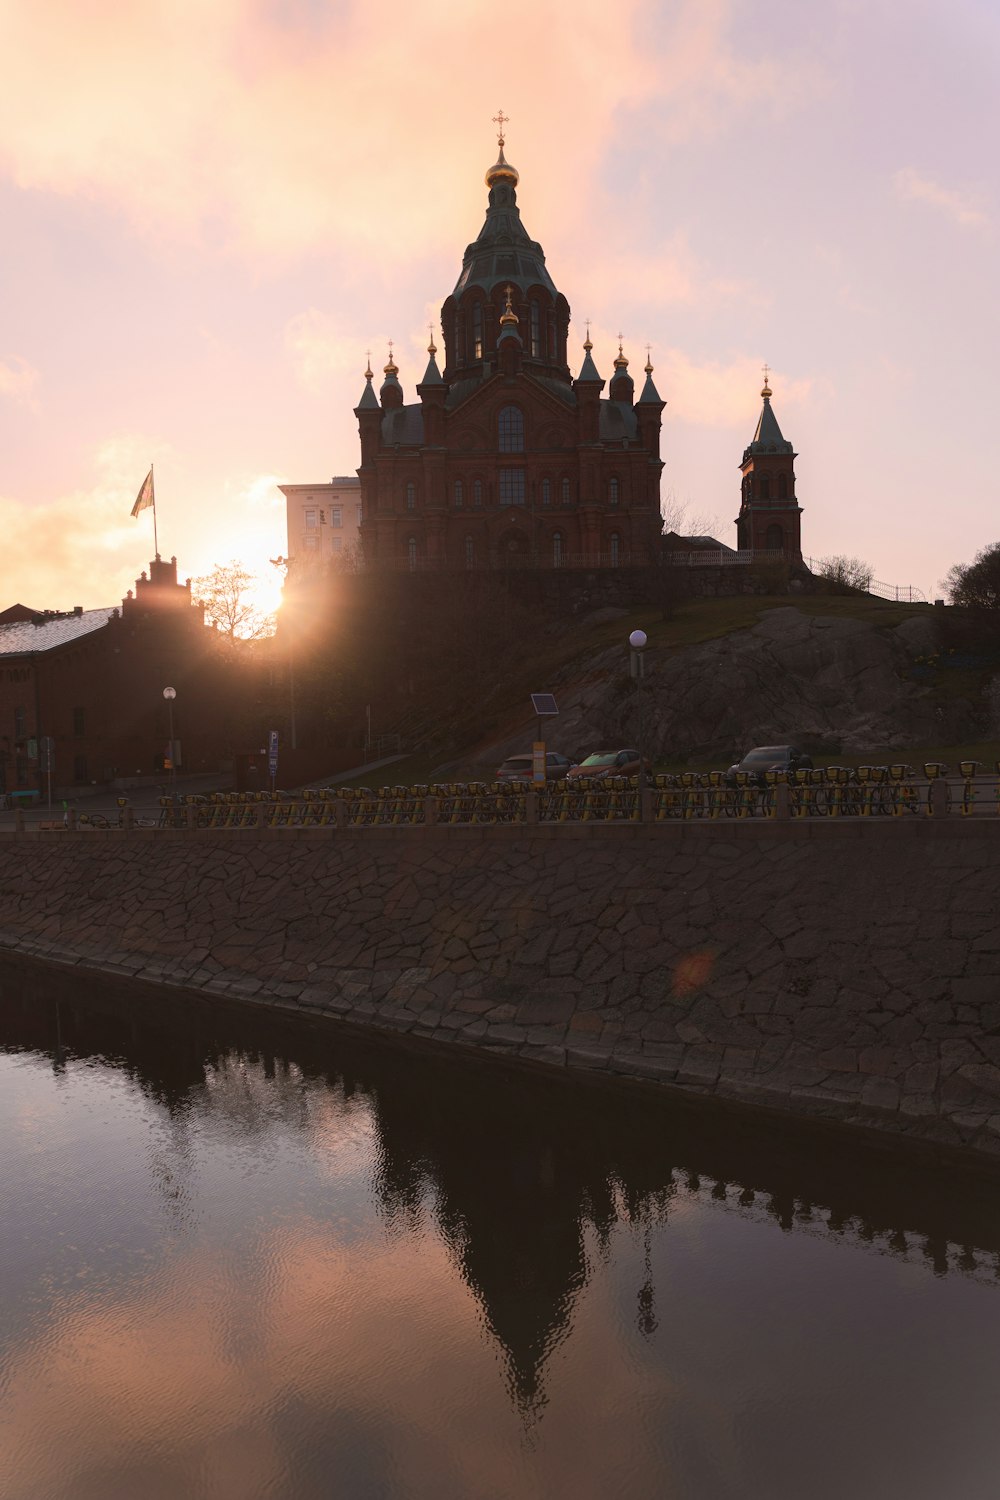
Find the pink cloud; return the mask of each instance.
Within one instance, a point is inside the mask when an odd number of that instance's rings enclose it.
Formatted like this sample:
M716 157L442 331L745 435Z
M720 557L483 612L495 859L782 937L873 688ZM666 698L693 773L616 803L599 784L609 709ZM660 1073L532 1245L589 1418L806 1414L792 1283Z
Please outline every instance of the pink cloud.
M896 195L905 201L922 202L943 212L964 229L984 226L988 221L988 215L983 209L981 191L970 187L962 188L947 187L929 176L921 174L911 166L897 171L893 180Z

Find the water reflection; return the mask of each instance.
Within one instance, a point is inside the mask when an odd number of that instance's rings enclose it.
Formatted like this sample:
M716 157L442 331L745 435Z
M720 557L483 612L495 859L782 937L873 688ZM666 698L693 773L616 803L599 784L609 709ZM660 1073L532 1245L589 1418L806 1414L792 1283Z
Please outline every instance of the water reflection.
M703 1223L758 1225L789 1239L808 1237L932 1270L940 1278L996 1283L1000 1259L997 1175L988 1169L834 1133L755 1121L740 1112L678 1105L647 1093L604 1090L382 1047L342 1032L157 996L149 991L13 967L0 971L0 1045L48 1062L58 1081L89 1065L145 1101L128 1140L86 1123L72 1150L89 1209L74 1232L97 1237L69 1259L51 1238L5 1260L4 1279L36 1341L19 1399L41 1404L50 1358L90 1371L73 1430L98 1422L101 1392L124 1391L137 1410L158 1411L149 1444L164 1444L174 1411L199 1428L185 1401L204 1383L204 1426L186 1440L207 1443L230 1488L213 1489L164 1457L152 1479L147 1451L128 1473L135 1494L313 1493L306 1472L289 1473L308 1453L348 1448L359 1468L343 1494L407 1494L379 1440L364 1435L379 1400L400 1402L391 1329L408 1327L407 1377L414 1349L424 1350L427 1390L407 1394L407 1423L419 1427L447 1367L448 1402L463 1412L463 1385L476 1383L456 1283L474 1298L522 1431L545 1426L554 1369L568 1343L596 1341L596 1324L628 1320L649 1386L680 1409L677 1367L660 1352L665 1331L684 1343L676 1266L665 1278L657 1248L668 1226L695 1237ZM242 1243L210 1256L203 1219L231 1203ZM82 1264L91 1280L118 1278L114 1299L80 1306L69 1279ZM706 1450L722 1444L708 1396L688 1430L704 1425ZM614 1260L617 1271L597 1314L583 1299ZM142 1174L157 1216L145 1224L129 1176ZM123 1494L95 1469L73 1495ZM591 1380L624 1381L614 1355L597 1356ZM266 1421L249 1421L255 1374L270 1403ZM441 1492L479 1494L468 1474L452 1470ZM481 1411L463 1415L487 1454L492 1440ZM731 1297L707 1290L702 1325ZM365 1353L376 1324L385 1338L377 1367ZM736 1261L750 1267L762 1241L749 1235ZM255 1179L267 1177L267 1216L254 1204ZM330 1399L339 1380L352 1381L358 1400ZM121 1153L112 1188L96 1170ZM322 1360L309 1342L313 1327L326 1329ZM732 1493L758 1493L743 1473ZM300 1171L304 1145L319 1174ZM382 1227L376 1244L365 1205ZM37 1334L43 1302L50 1331Z

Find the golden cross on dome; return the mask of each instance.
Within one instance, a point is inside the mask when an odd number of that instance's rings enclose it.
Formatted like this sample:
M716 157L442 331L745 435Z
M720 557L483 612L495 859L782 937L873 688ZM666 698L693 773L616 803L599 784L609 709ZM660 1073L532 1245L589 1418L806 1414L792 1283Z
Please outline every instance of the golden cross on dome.
M372 378L371 363L371 354L370 349L366 351L366 378Z
M434 344L434 325L432 321L428 325L430 341L428 352L432 353L436 353L436 348Z
M389 358L390 363L394 362L393 361L393 339L389 338L388 342Z
M623 335L620 330L617 336L619 341L619 356L621 356L623 352Z
M501 108L497 116L493 116L493 122L498 125L498 139L501 146L504 144L504 125L509 122L509 116L505 116Z
M769 384L769 367L766 362L762 368L764 376L765 385Z

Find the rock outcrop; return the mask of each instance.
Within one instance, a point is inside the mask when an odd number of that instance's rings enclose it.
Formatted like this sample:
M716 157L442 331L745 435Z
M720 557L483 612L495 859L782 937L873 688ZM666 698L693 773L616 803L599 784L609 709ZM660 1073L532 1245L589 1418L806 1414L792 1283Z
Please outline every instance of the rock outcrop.
M643 740L651 755L703 756L708 760L737 755L756 744L799 743L829 753L863 754L919 744L976 738L983 707L961 698L941 700L914 671L915 662L938 649L937 623L928 615L916 616L889 630L851 618L814 615L790 606L768 610L755 626L674 652L647 651L642 689ZM551 743L566 753L584 753L598 746L635 743L638 731L638 694L626 671L626 651L616 645L592 660L586 680L568 681L558 689L560 716Z

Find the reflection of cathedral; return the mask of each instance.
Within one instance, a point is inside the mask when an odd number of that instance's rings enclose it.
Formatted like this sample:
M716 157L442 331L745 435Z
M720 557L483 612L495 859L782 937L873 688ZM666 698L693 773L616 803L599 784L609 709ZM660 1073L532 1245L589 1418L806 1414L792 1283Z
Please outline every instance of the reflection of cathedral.
M466 250L458 283L443 305L444 369L440 370L433 338L416 402L406 403L391 350L378 396L370 367L357 411L361 441L362 545L367 564L412 570L643 565L657 561L662 523L659 503L661 402L648 360L639 398L620 342L607 394L587 336L578 375L572 376L567 345L570 307L549 274L541 246L527 236L516 201L517 171L505 160L501 134L498 159L486 174L490 202L479 236Z
M332 1116L371 1119L375 1195L381 1212L403 1228L431 1201L438 1226L502 1356L511 1400L526 1417L544 1404L545 1363L572 1328L577 1301L589 1278L587 1240L606 1246L617 1229L631 1229L643 1257L632 1287L635 1324L645 1336L670 1326L669 1288L655 1285L651 1261L652 1234L667 1234L676 1205L712 1200L727 1212L769 1222L783 1231L849 1239L885 1254L931 1262L938 1274L959 1272L994 1282L1000 1263L1000 1223L994 1209L996 1175L971 1163L957 1177L949 1161L885 1144L873 1147L844 1130L782 1129L716 1106L686 1107L642 1090L605 1092L393 1049L325 1029L307 1030L274 1016L229 1010L170 994L160 1003L153 988L38 969L0 966L0 1046L46 1054L59 1069L65 1058L95 1056L133 1076L176 1128L171 1148L150 1161L160 1189L183 1219L185 1180L197 1169L184 1150L187 1119L199 1113L254 1139L263 1151L279 1136L301 1131L304 1141L323 1135Z

